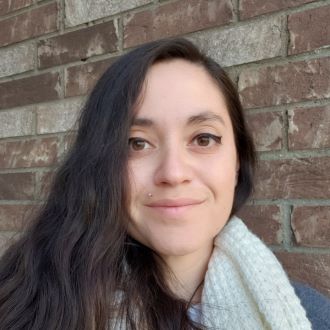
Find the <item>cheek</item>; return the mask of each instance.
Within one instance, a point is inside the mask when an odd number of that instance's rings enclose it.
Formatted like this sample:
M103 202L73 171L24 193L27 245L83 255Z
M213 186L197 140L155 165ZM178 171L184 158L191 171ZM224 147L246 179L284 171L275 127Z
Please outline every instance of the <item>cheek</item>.
M148 192L148 188L150 179L150 175L149 170L147 164L142 165L142 162L130 162L128 167L129 181L131 197L132 201L134 200L142 194L147 194Z
M237 162L235 156L229 157L222 157L222 155L215 159L208 162L207 166L204 171L203 170L205 179L209 181L209 185L214 193L220 193L220 191L222 195L225 191L232 192L235 188L236 184Z
M149 198L147 194L152 193L151 184L150 180L151 180L150 170L148 169L147 164L143 164L143 162L137 162L135 161L128 164L129 174L129 181L130 199L129 212L132 222L132 224L128 227L130 228L129 233L136 239L140 240L141 242L141 238L137 236L136 232L143 230L144 225L143 220L145 217L143 215L143 209L141 206L147 202Z

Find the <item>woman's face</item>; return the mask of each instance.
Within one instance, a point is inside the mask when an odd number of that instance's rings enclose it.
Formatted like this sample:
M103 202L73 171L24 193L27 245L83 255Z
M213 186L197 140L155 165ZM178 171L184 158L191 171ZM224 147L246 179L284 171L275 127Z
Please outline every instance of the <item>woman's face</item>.
M130 151L129 166L131 195L130 208L131 222L128 229L130 235L143 244L164 256L183 256L212 246L214 238L226 223L230 215L236 182L236 174L239 167L232 126L224 98L216 84L202 67L184 60L178 59L159 63L152 66L147 75L142 102L136 110L136 115L130 133Z

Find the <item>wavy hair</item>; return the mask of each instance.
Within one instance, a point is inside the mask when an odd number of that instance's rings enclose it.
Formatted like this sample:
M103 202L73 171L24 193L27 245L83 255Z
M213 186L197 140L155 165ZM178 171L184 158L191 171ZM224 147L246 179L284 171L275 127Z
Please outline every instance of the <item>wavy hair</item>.
M127 225L129 221L127 169L129 132L133 116L133 109L138 99L149 68L155 63L179 58L203 66L218 85L225 98L232 123L240 165L238 180L231 214L236 213L251 193L255 155L253 144L246 126L237 91L223 69L213 60L202 53L188 40L181 38L159 40L145 44L118 58L102 76L91 93L80 115L78 132L70 150L55 173L48 197L29 227L22 235L3 255L0 262L0 329L99 330L107 329L115 323L127 329L167 330L172 329L203 329L203 325L192 322L186 314L191 302L178 298L167 286L165 279L169 272L155 252L130 237L127 232Z

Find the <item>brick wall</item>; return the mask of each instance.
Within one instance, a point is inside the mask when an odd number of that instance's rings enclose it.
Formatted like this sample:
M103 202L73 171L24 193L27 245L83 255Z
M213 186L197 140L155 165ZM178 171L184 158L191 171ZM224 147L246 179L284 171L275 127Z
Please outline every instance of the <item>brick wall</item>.
M0 5L0 239L3 250L10 237L24 229L28 217L45 196L52 171L56 167L67 147L68 135L73 128L76 116L84 99L97 79L114 58L131 48L145 42L167 36L183 35L198 44L225 67L237 86L255 139L260 158L256 188L252 200L242 213L246 222L275 252L292 278L299 279L330 295L330 23L330 1L292 0L288 1L256 0L127 0L123 1L99 0L1 0Z

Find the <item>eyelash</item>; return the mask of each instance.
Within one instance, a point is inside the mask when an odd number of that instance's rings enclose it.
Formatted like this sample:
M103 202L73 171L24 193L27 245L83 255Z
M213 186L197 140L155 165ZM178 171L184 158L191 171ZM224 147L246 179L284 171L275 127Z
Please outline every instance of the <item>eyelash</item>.
M203 133L196 135L193 139L193 141L199 138L208 138L212 139L215 143L220 144L221 144L222 140L222 136L218 136L210 133ZM148 143L148 141L142 138L132 137L131 139L130 137L128 143L130 148L132 146L132 142L137 142L137 141L141 142L145 142ZM144 150L142 149L140 150L136 150L134 151L139 151ZM205 146L204 147L209 147L207 146L209 145ZM204 146L200 146L202 147Z
M195 140L201 137L205 137L213 139L213 141L217 143L217 144L221 144L222 137L221 136L213 135L215 134L206 133L202 133L195 136L193 140Z
M148 143L145 139L133 137L131 138L129 138L128 144L131 149L132 149L132 141L133 142L146 142ZM134 150L133 148L133 151L138 151L136 150ZM141 151L141 150L137 150L139 151Z

